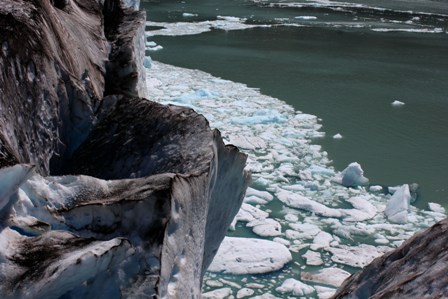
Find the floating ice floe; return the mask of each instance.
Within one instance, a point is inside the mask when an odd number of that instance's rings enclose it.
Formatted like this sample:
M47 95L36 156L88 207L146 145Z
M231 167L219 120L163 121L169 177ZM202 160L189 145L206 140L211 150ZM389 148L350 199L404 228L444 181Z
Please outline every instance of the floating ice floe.
M307 260L306 261L307 265L314 266L319 266L323 264L324 263L321 257L321 254L318 252L310 250L308 250L302 257Z
M179 22L175 23L163 22L159 22L147 21L145 26L162 27L162 28L146 32L146 36L153 36L162 35L167 36L190 35L194 35L199 34L210 31L213 29L219 29L228 31L231 30L241 30L253 28L258 27L270 27L273 25L253 24L245 24L246 19L242 18L234 17L218 16L217 20L204 21L200 22Z
M397 107L405 105L405 103L398 100L396 100L392 102L391 105Z
M182 16L187 18L191 17L195 17L199 15L195 13L189 13L185 12L181 14L183 15Z
M358 268L362 268L367 265L377 257L381 256L383 254L387 251L388 247L381 247L363 244L357 246L353 246L339 245L339 247L331 247L329 246L325 247L325 250L333 254L331 258L334 262Z
M226 237L223 241L212 263L209 268L209 271L237 274L254 274L267 273L281 269L284 265L292 260L291 252L283 245L272 241L258 239L246 238Z
M342 139L343 137L340 133L336 133L338 134L333 135L333 139Z
M345 279L350 276L350 273L339 268L333 267L325 268L318 271L314 273L308 272L301 272L301 279L304 281L313 282L336 287L340 286Z
M418 230L426 228L446 216L442 207L434 203L426 210L420 210L410 204L407 213L408 222L399 225L388 219L384 212L393 196L387 192L387 186L365 186L368 181L364 176L361 166L354 162L341 172L333 168L327 154L319 145L313 144L313 138L324 136L317 116L295 111L292 107L277 99L262 94L256 89L250 88L245 85L218 78L197 70L187 70L153 61L153 71L147 73L147 85L153 100L163 103L190 107L207 117L212 127L218 128L227 142L238 145L248 156L248 169L252 170L253 183L247 192L242 206L232 224L233 234L240 236L256 233L258 237L279 245L289 253L302 258L278 269L270 274L239 276L231 274L270 268L255 268L257 258L244 265L236 260L236 256L224 255L229 261L215 259L214 265L216 272L208 272L205 277L204 292L230 287L231 291L230 297L236 297L239 289L246 288L256 291L249 298L285 298L283 294L275 291L283 280L297 277L298 273L305 278L307 284L315 288L319 298L327 298L349 273L371 261L373 257L398 246ZM261 247L255 245L247 257L257 256ZM389 188L391 193L399 189ZM240 286L230 285L230 281ZM331 287L324 287L319 284L324 284Z
M315 292L315 290L313 287L292 278L288 278L290 279L285 280L280 287L276 288L276 291L281 293L284 294L289 294L296 296L305 296L311 294Z
M318 18L315 16L297 16L293 18L296 18L294 19L305 20L315 20Z

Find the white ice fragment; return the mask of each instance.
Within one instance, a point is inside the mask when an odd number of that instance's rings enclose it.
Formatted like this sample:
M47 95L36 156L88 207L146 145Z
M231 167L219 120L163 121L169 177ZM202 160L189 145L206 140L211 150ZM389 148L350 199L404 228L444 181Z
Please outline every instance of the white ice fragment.
M348 167L343 170L335 179L335 181L347 187L353 187L367 185L369 181L366 177L363 176L364 172L360 164L356 162L353 162L348 165Z
M286 220L290 222L297 222L299 218L298 217L297 215L292 214L288 213L290 214L286 214L284 218Z
M275 242L277 242L286 246L289 246L291 242L290 241L283 238L277 237L276 237L272 240Z
M250 222L256 219L264 219L268 217L269 215L270 214L258 208L246 203L243 203L238 213L235 218L238 221L246 222Z
M209 299L223 299L227 298L232 295L232 291L231 288L221 288L219 289L218 289L205 293L202 294L202 298Z
M224 20L232 22L236 22L245 21L245 19L242 19L238 17L228 16L222 16L218 15L217 18L219 20Z
M312 165L306 170L310 171L313 175L317 174L325 176L331 176L335 175L335 174L334 170L322 166L316 165Z
M333 135L333 139L342 139L343 137L340 133L336 133L338 134Z
M305 296L311 294L315 292L315 290L313 287L292 278L289 278L284 281L281 286L276 288L276 291L279 292L283 294L288 293L290 293L295 296Z
M237 293L237 296L236 296L238 299L246 297L253 295L255 291L249 288L244 288L240 289Z
M215 280L208 280L204 282L207 284L205 285L212 287L218 288L223 287L223 283L219 281Z
M370 186L369 189L369 191L374 192L381 192L383 189L383 187L379 185L373 185L375 186Z
M404 224L408 222L408 211L410 204L411 196L408 184L404 184L397 190L395 192L389 200L387 204L386 208L384 212L390 222L400 224Z
M350 273L339 268L333 267L328 268L324 268L314 273L308 272L301 272L301 280L305 281L323 284L338 287L341 285L344 280L350 276Z
M231 123L238 125L246 125L267 124L271 124L282 123L286 122L286 118L278 111L274 109L261 109L257 111L252 115L248 116L242 116L231 118Z
M313 244L309 247L313 250L317 250L323 248L329 247L330 246L330 242L333 241L333 236L327 232L322 231L318 233L313 240Z
M231 135L229 139L229 142L234 145L240 148L251 150L254 150L260 148L266 148L266 144L264 140L261 138L254 136L235 135Z
M212 263L208 270L212 272L220 272L234 274L253 274L266 273L279 270L287 263L292 260L291 254L285 246L276 242L266 240L249 238L226 237L223 241Z
M159 45L158 45L154 47L147 47L146 50L151 51L159 51L163 49L163 46Z
M273 219L257 219L250 222L245 226L250 227L252 227L253 232L258 235L264 237L269 237L278 236L282 234L281 230L281 226L279 222Z
M389 240L385 238L378 238L373 241L377 244L384 245L385 245L389 243Z
M277 198L288 206L313 212L319 215L329 217L342 217L342 212L336 209L329 208L322 204L309 199L301 195L291 192L284 190L282 190L277 193Z
M334 262L350 266L359 268L363 268L375 259L375 258L380 256L386 252L385 247L377 247L370 245L362 244L358 246L351 246L341 245L337 248L329 247L325 248L325 250L332 253L332 257L331 258Z
M430 202L429 201L428 206L431 211L444 214L445 212L445 208L441 206L441 205L437 203Z
M296 18L294 19L307 20L315 20L318 18L315 16L297 16L293 18Z
M392 102L391 105L397 107L399 107L405 105L405 103L398 100L396 100Z
M260 191L253 188L249 187L246 192L246 196L256 196L263 199L267 202L269 202L273 200L273 195L266 191Z
M257 296L252 297L249 299L281 299L283 298L279 298L269 293L267 293Z
M181 14L183 15L182 16L187 18L190 17L194 17L198 16L198 14L185 12Z
M377 208L372 204L364 197L360 196L356 196L348 199L347 202L350 202L354 208L364 212L366 213L372 218L376 215L377 211Z
M310 250L309 250L304 254L302 256L305 260L306 258L306 264L308 265L315 266L319 266L323 264L324 263L321 257L321 254L318 252Z
M332 297L336 291L336 289L322 286L314 286L315 289L318 294L318 298L321 299L327 299Z

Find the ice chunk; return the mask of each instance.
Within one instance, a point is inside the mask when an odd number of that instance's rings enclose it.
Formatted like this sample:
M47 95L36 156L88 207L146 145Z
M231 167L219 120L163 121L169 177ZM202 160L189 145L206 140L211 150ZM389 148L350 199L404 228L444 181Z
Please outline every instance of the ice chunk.
M249 187L246 192L246 196L255 196L261 198L267 202L265 203L272 201L274 197L273 196L273 195L266 191L260 191L253 188Z
M279 222L273 219L263 219L259 220L254 220L250 222L245 226L250 227L252 227L253 232L258 235L264 237L269 237L278 236L282 234L281 231L281 226Z
M441 205L437 203L430 202L429 201L428 206L431 211L444 214L445 212L445 208L441 206Z
M287 263L292 260L291 254L285 246L279 243L271 241L259 239L248 238L226 237L223 241L212 263L209 268L209 271L236 274L253 274L266 273L279 270Z
M182 14L182 16L187 18L190 17L195 17L199 15L194 13L189 13L185 12Z
M327 176L331 176L335 175L335 174L334 170L322 166L316 165L311 165L308 169L313 175L316 174Z
M263 109L256 112L256 113L251 116L243 117L235 117L231 119L231 123L238 125L248 125L263 124L278 123L282 123L286 121L286 118L280 113L276 110Z
M377 208L370 203L367 199L361 196L356 196L348 199L347 201L351 203L354 208L362 211L366 213L372 218L376 215L377 211Z
M338 134L333 135L333 139L342 139L343 137L340 133L336 133Z
M276 288L276 291L282 293L282 294L289 293L290 293L295 296L305 296L311 294L315 292L315 290L313 287L303 283L295 279L291 278L289 278L284 281L281 286Z
M310 248L313 250L317 250L323 248L329 247L331 242L333 241L333 236L327 232L321 231L316 235Z
M309 250L304 254L302 256L305 260L306 258L306 263L307 265L318 266L323 264L324 263L321 257L321 254L318 252L310 250Z
M348 165L335 180L344 186L349 187L354 187L358 186L367 185L369 181L366 177L363 176L364 172L359 163L355 162L353 162Z
M315 20L318 18L315 16L297 16L293 18L296 18L294 19L307 20Z
M408 219L408 211L410 204L411 197L409 188L409 184L405 184L398 188L389 200L385 210L385 214L389 220L391 222L399 224L403 224L407 223Z
M237 296L236 296L238 299L246 297L253 295L255 291L249 288L244 288L240 289L237 293Z
M328 207L320 203L311 200L301 195L291 192L284 190L280 190L277 194L278 199L287 205L291 207L297 208L309 211L323 216L330 217L341 217L342 215L341 211L334 209Z
M235 218L239 221L246 222L250 222L256 219L264 219L268 217L269 215L270 214L258 208L246 203L243 203L238 213Z
M318 298L321 299L327 299L332 297L336 291L336 289L327 287L319 286L315 286L315 289L318 294Z
M398 100L396 100L392 102L391 105L397 107L399 107L405 105L405 103Z
M350 276L350 273L339 268L333 267L325 268L318 271L316 273L304 272L301 273L301 279L305 281L318 283L332 286L339 287L346 278Z
M375 259L375 258L380 256L386 252L386 247L377 247L370 245L362 244L358 246L351 246L341 245L338 248L330 247L325 248L325 250L332 253L332 257L331 258L334 262L350 266L359 268L363 268Z
M254 136L232 135L234 136L230 136L230 138L229 142L234 145L241 148L245 149L254 150L260 148L266 148L266 144L264 140L261 138Z
M374 185L369 187L369 191L374 192L379 192L383 191L383 187L379 185Z
M232 291L231 288L225 287L227 288L222 288L218 289L205 293L202 294L202 298L209 299L223 299L228 298L232 295Z

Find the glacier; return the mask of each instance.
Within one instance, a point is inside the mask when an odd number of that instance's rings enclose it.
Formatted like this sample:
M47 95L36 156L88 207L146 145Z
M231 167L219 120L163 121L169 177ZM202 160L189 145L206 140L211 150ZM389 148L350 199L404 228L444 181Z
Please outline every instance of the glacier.
M8 298L200 298L203 277L241 204L250 178L250 173L244 169L247 157L232 145L224 145L219 130L212 130L204 117L185 107L157 104L141 97L147 95L145 66L149 59L144 57L145 45L145 13L137 10L139 1L117 0L79 0L75 1L5 0L0 5L0 151L0 297Z

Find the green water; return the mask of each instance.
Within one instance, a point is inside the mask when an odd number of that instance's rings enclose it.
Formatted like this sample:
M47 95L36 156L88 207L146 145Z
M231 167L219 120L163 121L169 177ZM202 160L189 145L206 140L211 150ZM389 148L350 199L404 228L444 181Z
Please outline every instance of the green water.
M448 117L448 33L375 32L365 28L336 28L325 21L303 27L286 27L258 28L229 32L218 30L197 35L169 37L157 36L151 39L164 47L162 51L149 53L153 59L178 66L202 70L229 80L245 83L252 87L260 88L261 92L281 99L294 106L298 110L321 117L327 137L316 140L329 154L337 170L341 170L352 161L359 161L371 183L391 186L406 183L417 182L420 186L420 198L416 205L425 208L428 201L439 202L448 208ZM182 3L175 1L143 3L148 12L148 19L160 21L180 21L182 12L198 13L196 20L210 19L220 14L225 15L251 17L253 22L283 17L291 18L298 15L317 15L328 20L347 20L354 15L316 11L300 11L289 9L271 9L255 7L248 1L229 1L219 4L215 1L189 1ZM401 107L394 107L390 104L395 100L403 101L405 105ZM337 141L331 137L337 133L343 134L343 139ZM406 6L403 1L394 1L396 5ZM426 1L442 6L444 2ZM424 1L415 1L420 7ZM429 7L440 13L437 7ZM372 24L379 21L368 19ZM437 24L446 22L440 19Z

